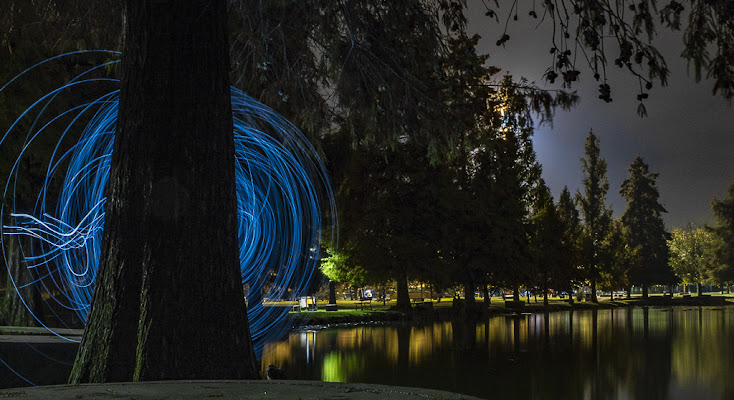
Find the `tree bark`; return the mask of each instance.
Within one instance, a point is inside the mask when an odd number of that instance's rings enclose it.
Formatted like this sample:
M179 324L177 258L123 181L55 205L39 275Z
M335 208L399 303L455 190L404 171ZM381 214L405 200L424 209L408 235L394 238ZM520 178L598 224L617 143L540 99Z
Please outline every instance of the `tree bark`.
M410 301L408 289L407 276L404 270L401 270L398 275L397 280L397 292L396 309L406 312L410 311L411 306Z
M475 303L474 288L474 284L468 280L464 282L464 289L465 301L467 308L471 308Z
M598 300L596 292L596 280L592 280L591 283L591 301L594 303L598 303Z
M100 266L88 322L70 379L71 383L143 380L195 379L245 379L258 377L243 295L238 257L234 158L225 0L127 0L119 111L107 197Z
M1 316L4 316L5 324L11 326L39 326L38 320L43 320L41 293L33 283L34 279L33 275L23 263L21 260L21 253L19 240L28 240L22 236L16 237L11 237L4 242L6 246L7 266L8 274L7 278L6 291Z
M569 301L569 304L572 305L574 304L573 290L573 286L569 284L568 288L567 293Z
M330 280L328 286L329 284L329 304L336 304L336 288L335 290L336 283Z

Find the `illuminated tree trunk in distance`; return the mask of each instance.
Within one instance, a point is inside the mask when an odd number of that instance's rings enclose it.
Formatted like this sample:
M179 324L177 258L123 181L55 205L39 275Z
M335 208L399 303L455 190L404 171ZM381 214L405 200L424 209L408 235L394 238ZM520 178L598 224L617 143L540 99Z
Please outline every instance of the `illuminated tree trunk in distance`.
M328 286L329 288L329 301L328 299L329 304L336 304L336 287L335 289L336 283L333 281L329 280Z
M410 311L411 307L409 295L407 276L406 272L401 268L396 279L397 291L396 309L406 312Z

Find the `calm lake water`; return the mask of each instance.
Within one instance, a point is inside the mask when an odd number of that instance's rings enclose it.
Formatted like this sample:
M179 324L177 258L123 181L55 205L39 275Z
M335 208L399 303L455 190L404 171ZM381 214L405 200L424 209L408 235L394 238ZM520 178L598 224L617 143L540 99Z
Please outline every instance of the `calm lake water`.
M493 317L475 324L442 322L420 327L388 325L359 326L294 333L285 340L267 345L262 366L272 364L285 368L287 378L341 382L361 382L440 389L494 399L734 399L734 307L678 307L672 308L627 309L530 314L513 317ZM37 338L31 343L7 342L0 337L0 359L37 384L58 384L66 381L77 346L58 340ZM0 388L29 385L5 366L0 365Z
M422 327L398 326L361 326L294 333L286 340L266 346L263 367L272 364L285 368L287 378L341 382L362 382L441 389L485 398L524 399L734 399L734 307L707 308L678 307L674 308L642 308L521 315L514 317L493 317L475 324L442 322Z

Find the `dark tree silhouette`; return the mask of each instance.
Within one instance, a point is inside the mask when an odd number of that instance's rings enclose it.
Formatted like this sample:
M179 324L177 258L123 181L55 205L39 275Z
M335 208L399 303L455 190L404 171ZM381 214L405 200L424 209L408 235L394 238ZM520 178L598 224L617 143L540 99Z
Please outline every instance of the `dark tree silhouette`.
M581 244L582 230L579 212L568 188L564 186L559 198L557 205L557 213L562 226L562 249L564 264L562 268L562 275L559 279L558 289L567 291L569 297L569 301L573 303L573 287L581 278L580 266L581 260Z
M89 318L70 379L73 383L116 381L177 379L240 379L257 377L238 264L233 134L230 100L226 0L159 1L127 0L119 114L107 196L105 224L99 272Z
M661 54L651 43L661 27L683 32L684 50L681 57L694 67L695 80L700 81L704 71L713 82L713 93L730 100L734 97L734 8L729 0L671 0L661 4L656 0L641 0L632 2L624 0L545 0L541 2L508 2L510 8L504 8L506 3L483 1L488 18L504 25L504 30L496 45L511 45L514 26L509 25L511 19L522 25L547 23L553 26L552 35L540 38L548 42L552 60L543 77L551 84L558 80L560 85L567 88L577 82L585 69L592 73L595 80L599 82L599 98L608 102L612 101L610 82L607 77L607 68L622 68L639 81L638 114L646 115L644 102L655 83L667 86L669 72L666 61ZM438 0L455 20L467 0Z
M548 306L548 293L550 288L565 288L568 282L567 275L564 270L569 260L565 258L567 256L564 245L564 225L549 189L541 178L534 204L534 213L531 218L530 248L533 259L534 282L543 292L543 305Z
M638 156L630 165L628 178L624 180L621 186L620 195L627 200L627 208L621 218L622 223L625 229L628 248L633 249L636 253L631 262L630 283L642 286L643 298L648 296L648 287L652 284L672 284L675 280L673 272L668 262L668 248L667 241L671 236L665 229L662 213L667 212L659 202L659 194L655 182L658 174L650 172L647 164Z
M714 199L712 203L712 209L715 218L716 224L708 229L713 232L716 238L716 242L714 251L717 259L720 265L718 269L714 274L719 281L724 282L730 282L734 281L734 184L727 189L727 197L721 200Z
M607 166L606 161L600 155L600 148L599 139L590 131L587 137L584 148L585 156L582 160L584 194L577 193L576 197L580 205L581 214L583 219L584 236L582 240L584 270L591 286L591 300L597 303L596 288L600 273L600 262L599 257L601 250L602 243L608 233L612 212L606 205L606 196L609 186L606 175Z

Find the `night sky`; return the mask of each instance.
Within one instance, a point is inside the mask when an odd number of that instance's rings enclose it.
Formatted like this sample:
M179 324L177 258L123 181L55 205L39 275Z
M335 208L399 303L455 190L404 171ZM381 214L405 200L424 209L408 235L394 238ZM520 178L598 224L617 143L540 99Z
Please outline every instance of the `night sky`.
M534 142L536 152L543 167L543 176L556 199L565 185L573 192L581 189L581 160L585 138L591 128L600 139L602 156L607 160L610 188L606 199L612 206L616 217L624 212L625 202L619 194L620 185L627 175L627 167L637 155L642 156L653 172L659 173L657 183L662 203L669 212L664 216L668 229L683 227L689 222L697 224L712 223L711 202L714 198L722 199L728 186L734 183L734 161L731 156L734 145L734 107L720 96L712 96L712 81L695 82L692 69L688 75L686 62L679 56L683 48L680 34L661 29L653 43L665 57L670 71L668 87L654 86L646 102L648 117L642 118L636 114L639 85L637 79L612 64L607 70L612 88L612 104L598 99L598 85L588 68L581 68L580 80L574 88L581 97L581 102L569 112L558 111L552 126L544 125L536 128ZM551 25L546 23L535 31L535 25L521 6L518 22L510 21L508 31L511 38L503 49L494 44L502 34L504 23L489 22L479 1L470 1L468 31L482 35L478 50L490 54L489 64L497 66L516 77L523 76L543 87L560 89L560 84L546 85L541 76L552 61L549 53Z

